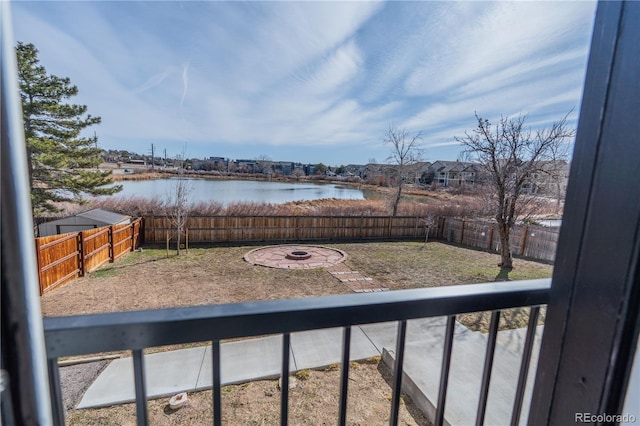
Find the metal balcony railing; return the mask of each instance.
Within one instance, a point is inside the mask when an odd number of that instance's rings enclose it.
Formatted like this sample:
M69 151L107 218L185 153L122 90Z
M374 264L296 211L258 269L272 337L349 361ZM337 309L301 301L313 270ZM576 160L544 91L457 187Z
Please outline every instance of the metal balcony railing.
M144 425L148 422L143 349L150 347L208 341L212 341L213 383L213 424L221 426L221 373L220 340L271 334L283 334L281 402L281 424L286 426L288 415L288 388L290 333L336 327L343 327L341 389L338 424L346 424L346 414L351 327L356 325L397 321L398 326L391 406L390 425L397 425L400 400L407 320L441 316L448 316L444 346L436 418L436 425L443 425L455 319L458 314L474 312L492 311L476 420L477 425L483 424L491 376L500 310L519 307L532 307L522 358L511 423L518 424L540 305L547 304L551 279L466 285L374 293L246 303L50 318L44 320L50 386L53 401L54 421L63 426L64 418L57 358L113 351L131 350L133 354L137 418L138 424Z

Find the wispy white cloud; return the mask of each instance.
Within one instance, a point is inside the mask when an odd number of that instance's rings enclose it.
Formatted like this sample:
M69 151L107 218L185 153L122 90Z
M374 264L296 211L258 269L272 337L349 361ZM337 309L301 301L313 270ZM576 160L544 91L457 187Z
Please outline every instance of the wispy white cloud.
M152 76L140 86L133 89L132 92L135 94L141 93L155 87L159 85L173 72L171 69L168 69Z
M457 149L452 137L474 126L473 111L489 117L528 111L533 122L545 124L576 107L580 98L594 8L594 3L526 2L168 2L26 2L13 5L18 40L35 42L42 62L50 72L69 77L81 90L76 102L87 104L91 113L104 119L98 131L104 147L146 152L150 141L177 151L186 140L193 155L239 155L250 158L271 152L291 153L290 160L356 163L387 156L381 141L390 122L413 131L423 130L426 147L455 158Z
M183 92L180 101L180 107L182 108L184 101L188 91L188 85L189 81L188 76L188 72L189 64L187 64L183 66L182 74L183 88Z

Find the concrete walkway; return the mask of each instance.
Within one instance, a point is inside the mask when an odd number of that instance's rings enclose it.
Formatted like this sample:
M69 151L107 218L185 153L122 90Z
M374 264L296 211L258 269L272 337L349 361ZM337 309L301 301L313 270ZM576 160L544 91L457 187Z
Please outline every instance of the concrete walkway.
M434 418L441 364L446 318L429 318L409 321L407 328L403 388L430 419ZM445 416L449 425L474 424L487 336L470 330L457 322L455 328L449 387ZM204 390L212 388L212 366L211 345L145 355L146 390L149 398L168 396L184 391ZM282 336L271 336L221 344L221 383L225 385L263 379L279 378L281 367ZM525 331L521 329L499 333L487 412L487 425L509 424ZM342 329L336 328L291 334L290 371L324 367L341 361ZM86 408L108 406L135 400L132 358L113 360L88 389L77 408ZM393 366L396 341L397 322L352 327L351 357L353 361L380 355L389 366ZM535 370L530 372L528 392L533 380ZM533 366L537 360L537 351L534 347ZM524 420L529 407L525 404L523 411Z

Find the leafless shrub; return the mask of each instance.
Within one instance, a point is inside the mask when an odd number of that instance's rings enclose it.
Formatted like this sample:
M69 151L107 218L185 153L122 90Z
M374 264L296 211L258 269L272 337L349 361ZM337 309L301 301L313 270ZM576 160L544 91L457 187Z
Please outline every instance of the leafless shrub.
M232 203L226 206L214 201L192 203L188 205L188 216L348 216L386 216L390 214L390 206L387 200L353 200L325 199L324 200L296 201L283 204L255 203ZM408 202L400 204L398 212L398 216L429 217L435 217L439 216L469 218L478 217L491 217L490 206L484 204L482 199L477 197L460 196L441 200L433 200L428 203ZM66 211L67 215L94 208L99 208L137 217L144 216L163 216L165 212L163 200L158 197L150 199L139 197L121 197L117 196L93 200L86 205L74 212ZM552 212L555 204L551 200L545 210Z
M204 202L203 200L199 202L193 203L190 207L190 216L213 216L224 215L226 210L223 204L215 201Z
M116 212L134 217L138 217L148 215L162 215L164 202L160 197L148 198L134 196L126 197L114 196L116 197L101 198L92 200L82 209L85 210L97 208ZM68 212L66 214L74 214Z

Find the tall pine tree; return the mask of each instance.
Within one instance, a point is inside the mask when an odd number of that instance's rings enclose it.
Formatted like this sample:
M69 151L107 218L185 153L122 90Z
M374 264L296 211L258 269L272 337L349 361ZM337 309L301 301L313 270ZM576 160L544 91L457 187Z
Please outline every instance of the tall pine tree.
M56 202L82 202L85 195L111 195L121 190L121 186L103 187L111 182L111 171L101 171L96 168L101 162L101 150L97 148L97 137L81 137L82 130L100 122L100 118L86 114L87 109L85 105L68 104L64 101L78 94L78 88L71 84L69 79L47 74L45 68L39 64L38 52L34 45L19 42L16 49L17 53L18 71L30 179L31 197L34 215L57 211Z

